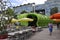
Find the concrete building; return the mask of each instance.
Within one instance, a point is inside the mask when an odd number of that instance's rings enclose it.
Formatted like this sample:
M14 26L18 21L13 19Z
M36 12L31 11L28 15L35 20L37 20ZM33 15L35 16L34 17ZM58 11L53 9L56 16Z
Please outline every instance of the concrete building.
M22 11L26 11L29 12L33 11L33 7L32 4L28 3L29 4L26 4L15 7L14 8L15 13L16 13L20 14Z
M60 0L47 0L45 3L45 15L50 15L51 9L55 7L59 8L58 9L58 12L60 12Z
M44 3L46 4L41 4L33 6L34 3L30 3L22 5L15 7L14 6L15 13L16 13L20 14L21 12L25 10L25 11L30 12L34 10L35 9L35 12L39 13L43 13L45 15L50 16L51 9L55 7L59 8L58 9L58 12L60 12L60 0L48 0ZM34 7L35 7L36 8L34 8Z

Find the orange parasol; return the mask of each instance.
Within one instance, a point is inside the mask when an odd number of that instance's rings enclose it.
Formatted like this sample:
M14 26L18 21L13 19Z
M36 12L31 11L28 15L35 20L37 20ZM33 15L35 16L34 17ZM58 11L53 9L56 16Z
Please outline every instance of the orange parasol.
M50 16L50 20L51 19L57 22L60 22L60 12L58 13L56 13Z
M60 12L58 13L56 13L50 16L50 19L60 19Z

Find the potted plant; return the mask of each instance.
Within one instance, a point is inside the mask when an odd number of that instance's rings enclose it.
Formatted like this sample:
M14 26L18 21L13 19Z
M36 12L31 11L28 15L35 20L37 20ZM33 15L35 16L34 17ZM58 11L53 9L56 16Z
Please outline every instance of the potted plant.
M4 39L8 37L8 33L7 32L5 22L6 24L5 20L1 20L0 23L0 39Z

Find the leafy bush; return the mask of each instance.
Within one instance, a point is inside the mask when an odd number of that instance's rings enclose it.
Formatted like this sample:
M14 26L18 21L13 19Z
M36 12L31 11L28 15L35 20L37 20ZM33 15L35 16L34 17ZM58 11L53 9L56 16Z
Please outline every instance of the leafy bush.
M30 15L31 14L33 18L35 14L37 17L37 24L36 22L37 26L47 27L47 26L49 22L54 22L48 17L50 16L41 15L43 14L31 13L24 13L26 14L21 14L17 16L19 18L17 19L24 18L25 17L26 19L27 15ZM23 25L28 26L28 22L20 22L22 26Z

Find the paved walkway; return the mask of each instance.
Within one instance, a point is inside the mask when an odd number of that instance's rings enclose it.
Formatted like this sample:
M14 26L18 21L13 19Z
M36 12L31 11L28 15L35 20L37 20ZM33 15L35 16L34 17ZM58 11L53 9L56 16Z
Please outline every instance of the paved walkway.
M48 28L42 29L44 30L35 34L35 35L28 39L29 40L60 40L60 30L57 30L56 26L54 26L53 32L51 37L49 34Z

